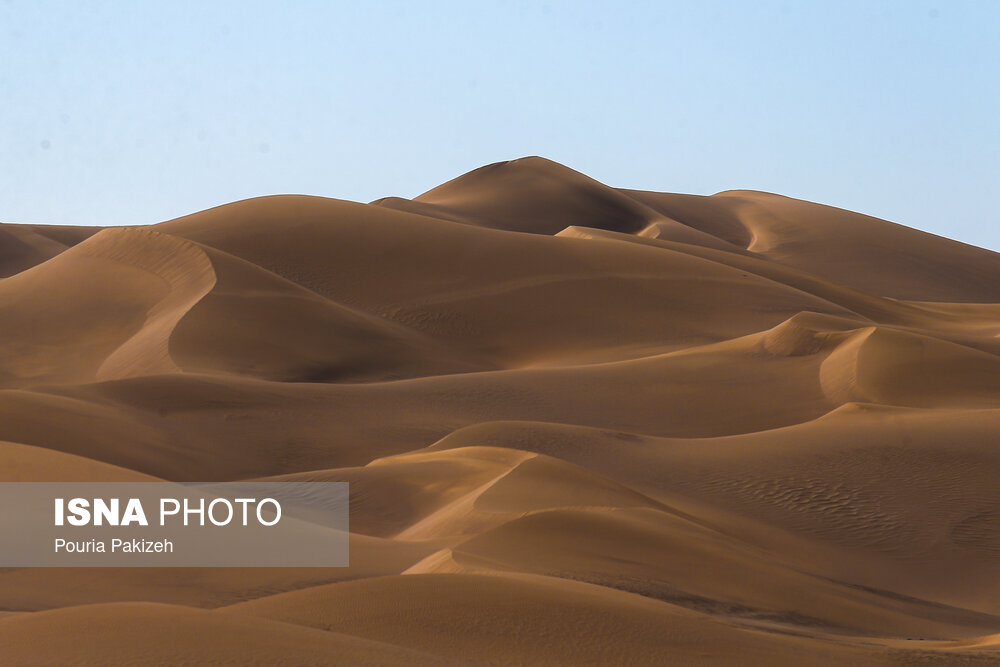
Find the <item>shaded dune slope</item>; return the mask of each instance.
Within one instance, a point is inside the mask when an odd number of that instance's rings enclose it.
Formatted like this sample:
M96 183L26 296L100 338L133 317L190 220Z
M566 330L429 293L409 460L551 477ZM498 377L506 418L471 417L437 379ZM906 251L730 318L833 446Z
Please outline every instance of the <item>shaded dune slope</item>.
M0 279L13 275L50 259L68 248L81 242L102 229L98 227L78 227L51 225L4 224L0 230Z

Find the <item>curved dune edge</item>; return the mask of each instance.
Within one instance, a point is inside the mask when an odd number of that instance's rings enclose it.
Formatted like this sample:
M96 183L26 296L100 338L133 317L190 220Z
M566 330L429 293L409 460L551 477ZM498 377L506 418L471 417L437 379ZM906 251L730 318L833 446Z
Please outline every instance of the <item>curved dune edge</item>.
M0 282L0 309L9 325L0 330L6 354L4 369L23 382L78 382L179 371L168 354L168 338L177 321L212 288L216 279L206 255L191 242L143 229L115 228L105 229L44 262ZM58 339L67 326L74 334Z
M103 380L179 371L180 369L170 356L169 347L170 336L179 322L216 285L216 275L208 256L193 243L147 229L108 229L96 237L110 242L110 247L102 248L102 256L114 259L131 252L138 246L145 250L141 255L128 254L128 260L154 272L168 284L170 293L147 312L145 323L141 329L112 353L98 369L96 379Z
M868 326L858 330L827 357L820 368L820 380L825 394L832 400L844 403L852 402L875 403L916 407L987 407L1000 406L1000 359L993 355L928 336Z
M484 370L493 368L489 361L449 348L433 338L403 325L335 301L243 259L213 248L201 247L216 275L216 284L175 321L169 336L170 357L185 371L224 373L281 381L332 382L371 381Z

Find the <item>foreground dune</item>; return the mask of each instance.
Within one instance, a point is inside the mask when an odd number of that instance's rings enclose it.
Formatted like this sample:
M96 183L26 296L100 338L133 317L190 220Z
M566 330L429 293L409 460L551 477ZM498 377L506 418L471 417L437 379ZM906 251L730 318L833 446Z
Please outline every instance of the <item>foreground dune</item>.
M733 191L707 197L616 189L538 157L477 169L412 200L389 198L366 204L300 196L256 198L150 226L104 229L0 224L0 479L7 481L345 481L351 484L351 566L344 568L0 569L0 664L466 664L947 665L1000 664L1000 258L998 254L855 213L766 193Z

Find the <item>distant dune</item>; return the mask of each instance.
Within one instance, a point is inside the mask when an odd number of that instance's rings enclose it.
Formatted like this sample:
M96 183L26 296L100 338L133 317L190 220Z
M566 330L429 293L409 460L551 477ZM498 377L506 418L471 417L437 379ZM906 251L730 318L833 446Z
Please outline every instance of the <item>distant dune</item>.
M241 201L155 225L107 229L0 224L0 476L7 481L244 480L348 481L351 485L351 567L323 569L0 569L0 664L76 665L179 664L418 664L994 665L1000 657L1000 255L858 213L761 192L733 191L701 196L616 189L541 157L484 166L411 200L390 197L367 204L304 196L277 196Z

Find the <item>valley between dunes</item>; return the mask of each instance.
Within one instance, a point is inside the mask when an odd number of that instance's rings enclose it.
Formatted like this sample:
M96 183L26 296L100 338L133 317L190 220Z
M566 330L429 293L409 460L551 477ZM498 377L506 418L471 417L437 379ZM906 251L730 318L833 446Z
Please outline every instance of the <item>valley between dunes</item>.
M865 215L761 192L732 191L700 196L615 189L541 157L482 167L411 200L390 197L367 204L304 196L274 196L238 202L159 224L106 228L0 224L0 478L4 481L345 481L351 484L350 568L0 568L0 665L290 664L1000 665L1000 255Z

